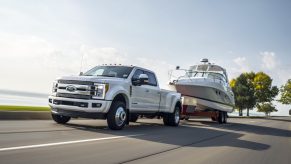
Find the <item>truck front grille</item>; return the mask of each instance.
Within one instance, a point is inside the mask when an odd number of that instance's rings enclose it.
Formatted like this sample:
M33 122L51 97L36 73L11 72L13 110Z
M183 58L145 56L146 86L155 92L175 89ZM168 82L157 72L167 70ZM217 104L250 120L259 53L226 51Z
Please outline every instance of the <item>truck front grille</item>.
M81 99L88 99L86 100L91 99L91 96L89 95L83 95L75 94L61 93L57 93L57 95L55 96L60 97L68 98Z
M95 92L95 89L94 82L86 81L67 80L58 80L57 91L56 96L59 97L69 98L80 99L84 99L88 100L91 99Z

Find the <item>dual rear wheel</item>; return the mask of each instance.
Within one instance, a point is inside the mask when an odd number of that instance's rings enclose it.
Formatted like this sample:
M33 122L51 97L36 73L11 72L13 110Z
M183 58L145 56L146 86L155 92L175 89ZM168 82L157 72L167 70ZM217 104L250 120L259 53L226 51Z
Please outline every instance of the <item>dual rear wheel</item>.
M174 112L172 113L168 113L163 116L163 119L164 125L169 126L178 126L180 121L180 107L178 106L176 106Z

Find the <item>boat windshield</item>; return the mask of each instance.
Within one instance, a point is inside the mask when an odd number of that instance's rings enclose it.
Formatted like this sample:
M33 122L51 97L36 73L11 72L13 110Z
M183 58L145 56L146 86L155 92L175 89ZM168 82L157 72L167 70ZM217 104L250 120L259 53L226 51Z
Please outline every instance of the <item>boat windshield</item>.
M187 76L191 78L192 77L202 77L211 79L218 80L226 82L226 76L225 78L224 74L213 72L204 72L192 71L194 72L190 71L192 72L187 72Z
M201 77L220 80L227 82L228 80L225 69L220 66L212 64L201 64L199 65L195 65L190 67L190 68L187 72L186 76L191 77Z

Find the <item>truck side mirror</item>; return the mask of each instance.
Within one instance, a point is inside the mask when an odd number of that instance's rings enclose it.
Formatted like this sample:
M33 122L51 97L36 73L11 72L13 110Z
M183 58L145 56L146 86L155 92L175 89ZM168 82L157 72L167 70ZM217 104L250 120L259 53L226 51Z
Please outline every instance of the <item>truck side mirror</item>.
M79 76L81 76L85 73L81 72L80 71Z
M141 84L142 85L148 84L149 80L148 75L146 74L140 74L139 77Z
M132 80L132 84L136 86L138 86L148 84L148 75L144 74L140 74L138 78L133 78Z
M141 84L140 79L136 78L133 78L132 80L132 84L135 86L140 86Z
M180 68L180 66L176 66L176 70L179 70Z

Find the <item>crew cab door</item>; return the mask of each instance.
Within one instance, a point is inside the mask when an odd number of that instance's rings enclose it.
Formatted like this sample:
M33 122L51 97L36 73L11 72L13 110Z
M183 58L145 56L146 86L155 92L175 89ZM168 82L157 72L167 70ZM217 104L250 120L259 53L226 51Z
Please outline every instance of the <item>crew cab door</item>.
M146 71L143 72L147 75L148 75L148 84L145 84L144 86L146 89L146 93L145 97L147 98L148 105L147 103L149 109L153 111L159 111L160 99L160 89L157 83L156 77L154 73Z
M132 78L132 82L136 79L138 79L141 74L145 74L149 77L148 81L150 81L146 84L136 85L132 85L131 92L131 97L132 101L131 108L132 111L143 112L155 112L159 110L160 95L159 88L157 85L156 79L154 74L140 69L137 69L134 74Z
M132 84L132 85L131 88L131 110L134 111L141 111L145 109L146 107L146 103L144 99L145 93L146 95L146 90L142 85L138 85ZM141 74L143 74L143 71L139 69L137 69L132 77L132 82L133 83L134 80L138 79Z

